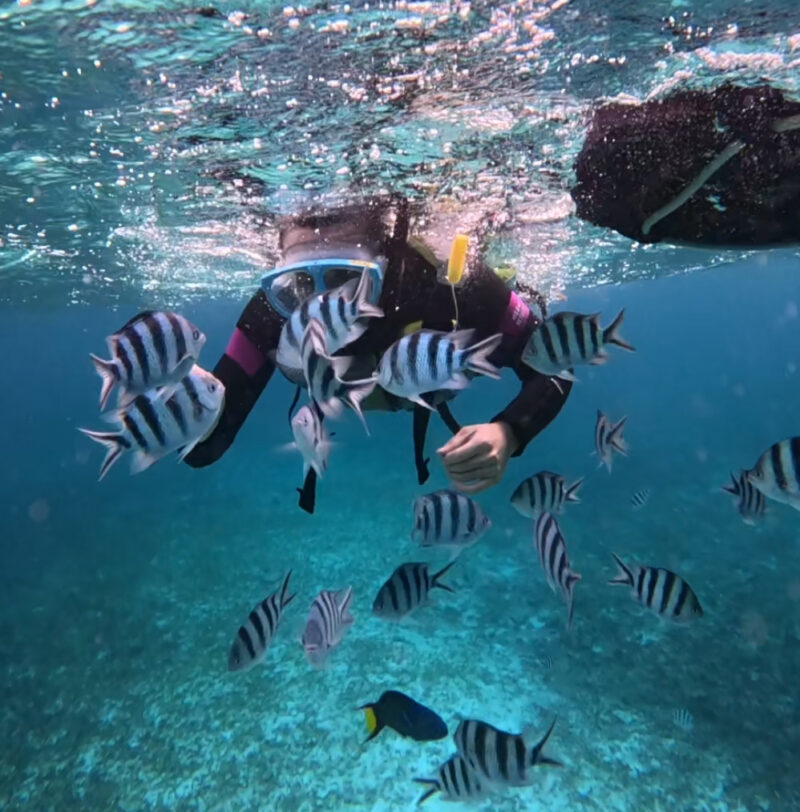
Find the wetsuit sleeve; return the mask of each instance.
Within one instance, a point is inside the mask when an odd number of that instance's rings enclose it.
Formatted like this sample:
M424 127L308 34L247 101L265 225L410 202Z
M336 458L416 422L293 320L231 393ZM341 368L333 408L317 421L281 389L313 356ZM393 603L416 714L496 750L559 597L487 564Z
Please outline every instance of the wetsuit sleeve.
M571 382L558 379L557 386L550 377L537 372L520 361L512 367L522 382L522 390L499 414L492 418L492 422L503 421L509 425L518 443L518 447L512 456L521 456L528 443L554 419L565 403L572 386Z
M275 367L270 358L270 353L277 348L283 321L270 306L263 291L259 290L246 306L238 321L225 352L212 372L225 385L225 404L218 423L209 437L195 447L185 459L190 466L200 468L217 461L229 447L273 373Z

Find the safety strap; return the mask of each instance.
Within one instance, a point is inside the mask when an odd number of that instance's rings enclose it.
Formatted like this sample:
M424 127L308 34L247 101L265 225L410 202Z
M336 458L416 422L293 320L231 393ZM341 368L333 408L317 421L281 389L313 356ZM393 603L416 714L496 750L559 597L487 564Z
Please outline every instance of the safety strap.
M430 475L428 465L430 458L424 458L424 447L431 411L419 405L415 405L413 411L413 435L415 462L417 472L418 482L421 486L427 481ZM443 402L436 406L436 410L452 434L456 434L461 427L452 414L447 403Z

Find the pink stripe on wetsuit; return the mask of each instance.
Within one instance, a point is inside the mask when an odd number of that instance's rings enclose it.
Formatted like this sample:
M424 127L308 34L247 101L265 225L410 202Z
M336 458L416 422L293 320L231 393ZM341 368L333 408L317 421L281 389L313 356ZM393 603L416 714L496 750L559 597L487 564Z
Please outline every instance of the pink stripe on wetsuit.
M245 334L237 327L234 331L229 341L225 352L232 360L236 361L243 370L248 376L252 377L259 371L266 361L265 357L261 352Z

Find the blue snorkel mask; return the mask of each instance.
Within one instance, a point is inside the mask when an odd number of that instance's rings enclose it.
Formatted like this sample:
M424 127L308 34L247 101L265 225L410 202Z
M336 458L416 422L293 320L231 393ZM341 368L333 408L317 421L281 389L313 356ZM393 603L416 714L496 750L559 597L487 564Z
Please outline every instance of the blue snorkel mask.
M366 271L371 277L370 298L371 304L376 304L381 292L386 262L383 257L376 260L345 259L333 257L301 261L277 267L265 274L261 282L261 286L272 308L282 317L287 318L305 301L311 297L336 288L354 279L358 279Z

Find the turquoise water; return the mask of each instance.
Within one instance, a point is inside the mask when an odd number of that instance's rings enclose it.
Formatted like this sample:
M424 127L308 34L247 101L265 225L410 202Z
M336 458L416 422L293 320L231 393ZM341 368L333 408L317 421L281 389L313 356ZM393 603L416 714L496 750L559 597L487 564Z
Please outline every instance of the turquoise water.
M413 778L430 777L454 750L452 739L422 744L385 732L367 745L360 706L391 687L435 708L453 732L460 718L478 717L512 732L558 720L547 752L566 766L537 769L533 786L501 792L474 806L482 810L795 810L799 808L800 555L797 513L773 502L759 527L745 526L721 485L775 441L797 434L800 281L796 251L740 253L661 247L644 249L571 218L561 205L591 99L623 91L645 97L684 70L702 85L732 74L746 82L764 72L789 90L797 89L797 22L789 5L763 4L734 13L719 4L696 9L697 26L740 24L738 38L678 39L663 28L660 11L636 16L626 4L544 6L528 73L497 42L522 26L538 7L422 4L375 8L318 7L293 15L277 5L239 6L249 19L226 18L233 5L187 29L184 11L156 11L146 2L16 5L0 13L3 237L0 246L0 344L6 362L0 416L3 433L0 641L0 808L11 810L410 810L422 791ZM167 459L135 478L120 467L96 482L102 451L75 428L98 427L96 378L87 354L104 350L104 338L145 305L173 306L209 336L200 363L213 367L261 270L274 256L274 231L264 217L310 183L317 189L401 187L413 197L430 196L429 234L446 242L496 194L509 198L514 227L491 250L516 261L522 279L568 299L550 306L604 314L604 323L625 306L625 334L638 352L615 352L605 367L583 369L561 416L511 464L501 485L476 497L494 526L447 574L456 594L440 593L409 622L389 625L369 613L376 591L398 563L422 559L444 564L447 556L423 554L410 540L412 499L447 482L438 466L424 489L416 486L409 414L368 414L369 439L353 417L341 423L313 517L295 507L301 469L285 418L293 390L276 374L228 453L211 467L196 471ZM579 505L567 505L561 523L579 582L573 630L565 632L565 604L548 589L533 549L530 523L510 508L509 497L521 479L542 468L585 479ZM604 581L615 573L610 553L676 570L692 584L706 612L688 628L668 627ZM238 675L226 671L227 648L249 609L276 587L289 567L296 593L263 667ZM298 639L315 593L353 585L355 623L323 671L309 668ZM500 384L478 379L453 405L461 423L480 422L509 400L517 382L507 371ZM627 418L628 458L616 457L611 476L591 456L596 409ZM754 67L713 68L709 53L778 54ZM344 15L352 21L335 49L317 30ZM336 79L367 89L342 106ZM644 486L653 492L645 508L634 512L628 499ZM416 91L381 90L374 77L387 76ZM443 443L447 430L434 418L427 448ZM426 24L451 14L421 38L412 19ZM231 184L233 171L264 185ZM603 64L574 56L599 52Z

